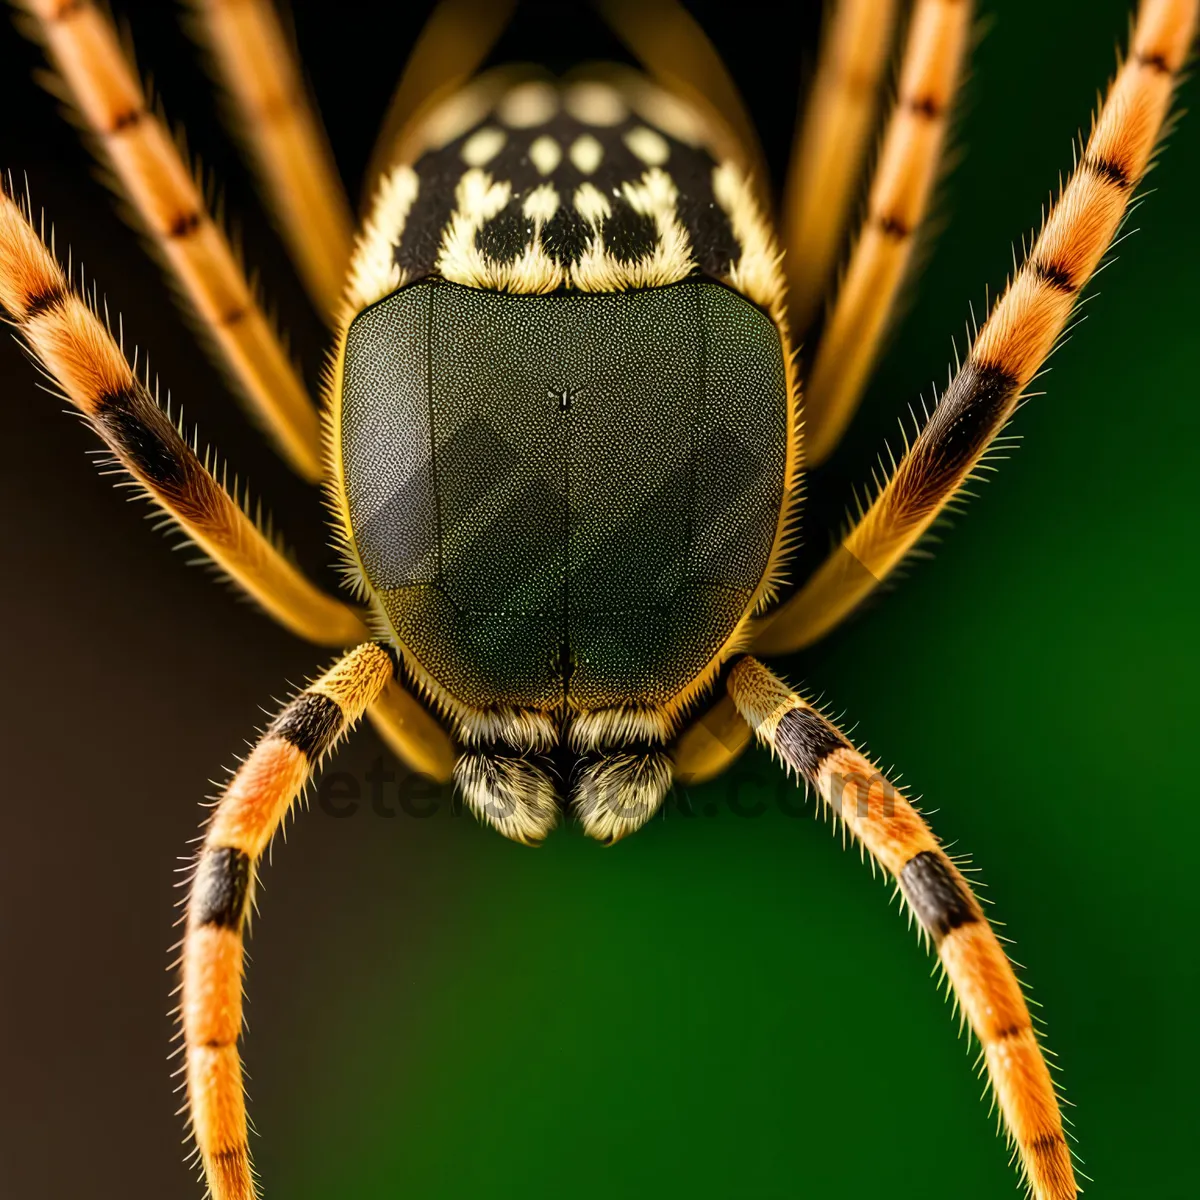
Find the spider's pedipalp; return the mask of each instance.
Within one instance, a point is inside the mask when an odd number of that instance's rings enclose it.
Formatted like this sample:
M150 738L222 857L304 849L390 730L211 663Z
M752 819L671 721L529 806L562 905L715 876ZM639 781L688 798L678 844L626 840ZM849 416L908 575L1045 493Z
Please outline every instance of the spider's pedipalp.
M136 213L175 290L193 312L218 361L245 400L252 417L267 431L293 468L312 481L322 477L319 418L302 379L259 302L233 247L211 214L191 169L162 117L152 107L109 16L90 0L64 5L48 0L23 0L33 19L30 30L42 41L99 157L113 169L122 193Z
M1177 76L1191 48L1197 24L1198 0L1143 0L1134 34L1132 51L1119 72L1096 119L1084 153L1019 270L980 331L969 354L913 444L865 513L798 593L768 617L758 632L752 648L764 654L786 653L811 643L834 627L911 553L1010 419L1024 391L1059 342L1076 307L1078 294L1101 262L1149 162L1170 107Z
M580 754L570 786L570 807L588 836L610 845L639 829L659 811L673 781L672 759L666 750L666 730L652 722L637 721L638 714L635 710L601 723L588 715L575 721L570 740Z
M834 725L755 659L743 658L726 681L730 696L759 740L812 787L828 811L895 880L926 938L936 948L951 996L979 1040L994 1096L1007 1130L1014 1141L1024 1174L1035 1200L1071 1200L1079 1194L1053 1083L1020 983L968 882L905 794Z
M354 649L283 708L233 776L212 813L190 883L182 958L182 991L179 1010L185 1050L187 1091L192 1131L213 1200L254 1200L257 1195L247 1140L248 1129L238 1040L242 1031L243 933L252 902L257 868L274 835L324 757L356 723L393 677L393 662L387 651L369 642Z
M345 645L362 639L367 632L356 611L312 585L251 519L231 494L198 455L121 352L117 341L93 308L69 283L61 268L8 191L0 192L0 307L7 311L36 361L100 437L144 492L226 575L279 622L302 637L324 644Z

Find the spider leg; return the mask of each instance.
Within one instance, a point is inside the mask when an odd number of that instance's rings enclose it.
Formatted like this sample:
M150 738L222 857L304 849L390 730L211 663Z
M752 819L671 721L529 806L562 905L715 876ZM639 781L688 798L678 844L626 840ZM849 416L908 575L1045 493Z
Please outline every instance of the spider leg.
M911 259L915 236L926 213L942 153L949 110L968 45L972 6L967 0L919 0L913 13L901 69L899 94L888 122L870 190L866 216L854 243L848 266L820 340L805 387L806 459L817 465L830 455L854 412L877 355L898 292ZM797 257L807 252L802 244L793 244L792 254Z
M68 282L59 265L31 225L28 216L6 192L0 191L0 307L7 311L30 351L146 495L234 582L286 628L315 642L345 646L369 636L356 611L312 585L250 518L196 453L143 381L137 377L106 324Z
M712 131L717 158L732 161L743 175L750 177L759 199L769 206L769 176L758 133L738 89L722 59L698 23L677 0L598 0L597 6L607 22L656 81L706 117L705 126Z
M895 0L840 0L826 20L816 72L796 135L789 165L782 207L782 242L788 249L783 265L787 277L789 326L798 343L816 319L838 260L879 109L883 77L893 42L898 6Z
M720 694L712 704L687 724L677 737L672 752L675 779L682 784L698 784L718 775L737 759L751 739L750 731L727 694Z
M964 1013L981 1044L991 1084L1008 1130L1016 1143L1026 1180L1035 1200L1069 1200L1078 1194L1070 1153L1065 1139L1056 1091L1033 1028L1022 989L970 886L911 803L833 726L759 662L747 656L735 666L728 679L728 690L743 717L789 771L795 771L881 866L894 877L911 910L934 945Z
M443 728L405 687L391 679L367 711L376 730L392 752L415 772L442 784L452 779L455 758L454 744Z
M388 652L369 642L354 649L289 703L270 725L223 792L208 823L191 882L182 950L182 990L180 1011L191 1127L213 1200L253 1200L257 1196L250 1161L241 1063L237 1045L242 1026L243 930L252 901L257 867L270 840L326 753L359 721L366 707L392 679L393 664Z
M1018 273L1011 281L924 427L869 507L826 560L792 598L764 620L751 643L754 652L780 655L811 643L840 623L905 557L976 468L990 444L1011 417L1023 392L1061 336L1079 293L1099 264L1127 209L1135 187L1146 170L1171 103L1177 75L1191 47L1197 20L1198 0L1142 0L1133 36L1132 52L1121 67L1096 118L1082 156Z
M336 318L352 246L354 224L351 207L319 115L310 97L300 70L296 48L284 28L274 4L266 0L193 0L199 34L211 50L215 72L229 94L232 122L248 150L262 189L311 299L328 321Z
M92 0L64 3L53 0L24 0L34 19L30 31L44 43L99 156L110 166L140 220L174 288L194 314L216 358L231 379L255 420L266 430L289 463L306 478L318 481L323 473L319 419L304 382L258 302L236 253L206 206L201 190L163 119L152 110L137 74L124 53L111 20Z

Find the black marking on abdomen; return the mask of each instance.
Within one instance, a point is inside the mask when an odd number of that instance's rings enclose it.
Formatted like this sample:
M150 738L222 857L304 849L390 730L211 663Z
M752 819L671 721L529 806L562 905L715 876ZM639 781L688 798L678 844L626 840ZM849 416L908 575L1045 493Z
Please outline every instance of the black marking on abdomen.
M204 851L200 860L193 889L194 920L196 924L234 930L240 929L243 920L252 877L252 865L250 857L243 851L234 847L216 847Z
M466 169L457 152L458 143L454 143L455 151L451 156L448 149L424 156L417 164L419 188L394 254L394 262L409 279L419 279L432 273L435 269L445 231L455 211L457 185Z
M615 260L625 263L635 262L653 253L658 245L657 227L653 218L648 215L637 212L625 201L615 205L612 215L604 221L602 231L605 248Z
M535 228L534 222L524 215L520 198L513 198L501 212L482 226L475 236L476 248L494 262L502 264L513 262L520 257L532 240Z
M806 708L792 708L781 717L777 726L774 743L783 757L809 781L815 781L824 762L838 750L849 748L849 743L813 710Z
M713 174L717 164L706 149L683 143L634 114L607 128L588 125L562 111L536 128L509 129L492 113L449 143L422 155L414 165L420 186L393 257L409 283L435 273L445 231L456 208L455 192L462 177L470 168L462 156L463 146L483 127L503 128L507 138L499 151L480 168L493 181L510 184L511 197L507 207L476 234L476 247L497 265L513 261L530 242L534 228L521 211L525 200L534 189L549 184L560 198L558 208L541 230L541 246L560 264L567 267L581 260L593 237L592 229L573 208L578 188L590 184L607 200L613 214L604 224L605 249L620 262L632 262L654 251L659 241L654 219L633 210L625 193L626 185L637 185L649 170L659 169L671 177L677 192L677 216L688 235L699 270L713 278L726 281L730 267L742 254L727 214L714 198ZM642 125L654 129L668 147L667 158L656 169L629 149L625 136ZM603 150L594 171L581 172L572 159L569 148L582 136L598 140ZM530 146L541 137L553 139L562 154L554 169L543 174L530 157Z
M267 733L282 738L305 754L310 762L315 762L330 748L344 725L344 714L337 702L324 694L311 692L302 695L290 704L268 729Z
M900 872L899 883L920 922L938 945L954 929L980 920L980 914L968 894L952 873L944 857L935 851L922 851L909 860Z
M728 214L716 200L713 188L714 163L708 155L696 149L682 146L668 138L673 151L666 167L676 185L678 194L676 209L679 220L687 231L697 264L702 272L715 279L725 279L732 263L741 257L742 248L733 230Z
M541 242L547 254L560 263L576 263L584 256L593 236L591 227L575 209L565 202L556 211L542 229Z

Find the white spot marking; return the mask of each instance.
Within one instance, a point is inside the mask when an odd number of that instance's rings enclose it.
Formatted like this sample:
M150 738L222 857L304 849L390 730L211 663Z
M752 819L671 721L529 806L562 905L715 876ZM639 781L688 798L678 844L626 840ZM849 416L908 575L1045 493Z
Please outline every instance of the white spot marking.
M553 216L559 206L559 196L551 184L547 183L535 189L527 195L522 206L523 216L539 224L543 223Z
M616 89L606 84L595 82L581 82L570 87L565 94L565 106L569 114L584 124L604 127L618 124L627 114L627 106Z
M511 128L518 129L529 128L547 123L558 112L558 95L556 89L548 83L535 81L517 86L504 96L497 108L497 115L502 122Z
M624 134L624 141L631 152L648 166L660 166L665 163L670 155L669 143L657 132L644 126L638 126Z
M593 173L599 166L603 159L603 148L600 142L590 134L585 134L575 140L569 150L569 157L574 166L583 174L587 175Z
M502 149L507 139L507 135L497 127L486 126L470 136L462 146L460 153L465 164L471 167L482 167L492 160Z
M547 134L537 138L531 145L529 151L529 157L540 174L545 175L551 174L559 164L562 158L562 149L558 142Z
M574 197L574 206L577 212L593 226L597 226L605 219L611 216L611 206L607 198L591 183L584 183L576 191Z

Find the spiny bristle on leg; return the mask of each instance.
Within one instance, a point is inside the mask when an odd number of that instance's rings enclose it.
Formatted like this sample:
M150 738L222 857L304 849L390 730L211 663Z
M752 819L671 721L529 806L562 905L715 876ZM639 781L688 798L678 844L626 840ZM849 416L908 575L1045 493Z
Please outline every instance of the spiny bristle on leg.
M609 844L617 841L640 828L658 811L672 783L671 761L666 752L658 747L610 752L597 752L582 761L572 789L571 803L588 836Z
M512 751L491 749L470 751L459 756L454 771L455 781L467 803L479 818L489 823L504 836L527 845L539 844L555 825L559 814L554 783L544 769L528 758Z

